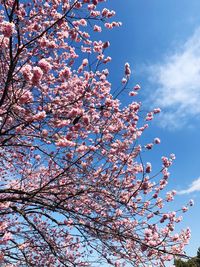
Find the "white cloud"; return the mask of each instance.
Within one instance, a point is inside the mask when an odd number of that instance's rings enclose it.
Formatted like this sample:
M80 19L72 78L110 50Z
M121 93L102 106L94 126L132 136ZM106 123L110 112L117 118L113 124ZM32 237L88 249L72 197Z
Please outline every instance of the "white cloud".
M176 192L179 194L188 194L196 191L200 191L200 177L198 178L191 183L191 184L187 189Z
M166 56L164 62L156 65L150 66L149 78L157 88L154 93L152 91L152 97L151 101L153 101L154 105L158 106L163 109L162 122L162 126L170 126L177 127L186 123L188 119L200 117L200 28L195 31L195 32L187 41L187 42L177 49L173 54Z

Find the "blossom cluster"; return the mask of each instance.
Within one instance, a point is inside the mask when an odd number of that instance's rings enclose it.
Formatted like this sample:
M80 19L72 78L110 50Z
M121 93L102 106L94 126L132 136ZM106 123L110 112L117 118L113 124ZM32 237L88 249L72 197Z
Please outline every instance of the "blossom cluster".
M142 103L135 100L126 106L121 104L119 99L111 94L112 85L109 81L109 70L105 67L112 59L107 53L107 49L110 45L109 41L92 39L105 28L121 27L121 23L113 20L115 12L106 8L103 0L85 0L13 1L0 1L0 65L1 69L0 76L0 172L1 179L0 206L0 266L70 266L94 266L94 262L120 267L130 264L134 266L149 266L149 262L160 267L164 262L172 259L173 255L181 255L190 237L190 229L174 232L176 224L182 220L181 214L185 212L193 205L192 201L179 210L166 212L164 207L175 198L176 191L165 192L169 177L169 170L175 158L173 154L161 157L161 170L155 174L151 162L143 162L143 154L162 143L158 137L143 145L142 136L160 109L150 110L144 117L142 111ZM131 66L125 62L121 91L125 90L134 99L141 88L138 83L129 90L128 85L131 74Z

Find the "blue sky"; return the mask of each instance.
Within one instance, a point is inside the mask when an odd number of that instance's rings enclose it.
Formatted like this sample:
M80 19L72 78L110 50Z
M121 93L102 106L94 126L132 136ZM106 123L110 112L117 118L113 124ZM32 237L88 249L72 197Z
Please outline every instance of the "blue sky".
M117 87L120 83L122 76L124 65L127 61L131 64L133 76L131 82L134 86L138 82L142 87L140 97L144 102L145 108L157 107L161 107L162 111L161 116L154 121L146 134L145 139L150 140L154 137L161 137L162 144L149 154L149 160L151 160L152 164L157 165L162 155L168 155L172 152L176 154L176 159L174 165L170 170L171 176L168 188L169 190L173 188L179 192L172 206L175 209L181 207L189 201L189 199L194 199L196 205L189 212L185 214L182 226L189 226L192 231L192 237L189 245L186 250L189 255L196 255L197 248L200 246L200 225L199 221L200 207L200 106L200 12L200 0L137 0L108 0L109 8L114 9L117 13L117 17L123 24L123 26L112 31L105 31L102 38L104 40L109 39L111 43L109 53L113 59L110 65L110 78L113 84L113 88ZM121 99L124 104L126 101L126 96L122 94Z

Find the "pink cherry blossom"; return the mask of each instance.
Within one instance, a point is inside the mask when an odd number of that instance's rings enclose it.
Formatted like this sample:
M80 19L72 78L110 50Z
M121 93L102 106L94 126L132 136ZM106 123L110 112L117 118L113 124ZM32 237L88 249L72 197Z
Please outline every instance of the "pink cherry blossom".
M38 63L39 67L46 73L50 71L48 70L51 70L51 66L49 62L47 60L43 59L41 59Z
M33 78L33 74L31 65L27 64L24 66L23 67L21 71L25 79L25 80L29 81Z
M148 162L146 165L146 171L145 169L146 173L150 173L152 170L151 163Z
M161 142L159 138L155 138L154 141L155 144L160 144Z
M137 91L141 89L140 85L138 84L137 83L134 87L134 90Z
M95 24L93 28L95 32L101 32L102 30L100 26L96 25Z
M4 22L0 23L0 32L2 32L5 37L10 37L14 32L15 28L15 24L12 22L2 21Z
M73 267L92 266L97 263L107 264L117 267L128 265L148 267L151 261L156 266L164 266L165 262L182 255L191 235L189 229L177 231L175 225L183 220L181 214L193 205L192 201L176 211L171 210L169 202L175 199L176 191L165 192L170 177L169 169L176 157L172 154L168 157L163 156L160 163L160 170L155 172L150 161L151 149L161 142L158 137L148 141L148 130L155 115L160 112L159 108L145 112L141 103L130 97L138 94L140 86L131 84L131 66L126 62L119 91L112 87L109 70L104 66L112 60L107 51L110 46L109 40L101 40L101 31L121 26L121 22L112 20L116 11L109 10L105 0L62 1L58 0L48 1L9 1L0 2L0 50L2 57L0 78L1 82L0 93L0 169L1 181L0 204L0 265L17 267L26 266L64 266ZM127 103L120 101L120 92L124 94L121 99L127 98Z
M37 67L33 67L33 74L32 81L34 85L36 85L40 82L41 78L42 80L43 72L41 68L36 66Z
M125 76L128 77L130 76L131 72L130 66L129 63L126 63L125 66Z

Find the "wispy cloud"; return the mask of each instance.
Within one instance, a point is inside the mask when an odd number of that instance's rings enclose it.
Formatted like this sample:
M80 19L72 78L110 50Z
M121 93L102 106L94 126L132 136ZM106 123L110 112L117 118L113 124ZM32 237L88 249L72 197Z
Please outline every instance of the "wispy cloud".
M176 193L181 194L188 194L193 192L200 191L200 177L198 178L192 182L188 188L184 190L179 191Z
M176 48L175 52L165 57L164 62L151 66L150 67L149 78L157 88L154 93L152 91L152 102L163 109L162 122L163 126L169 126L178 127L189 121L188 119L200 117L200 28L195 31L195 33L180 47Z

